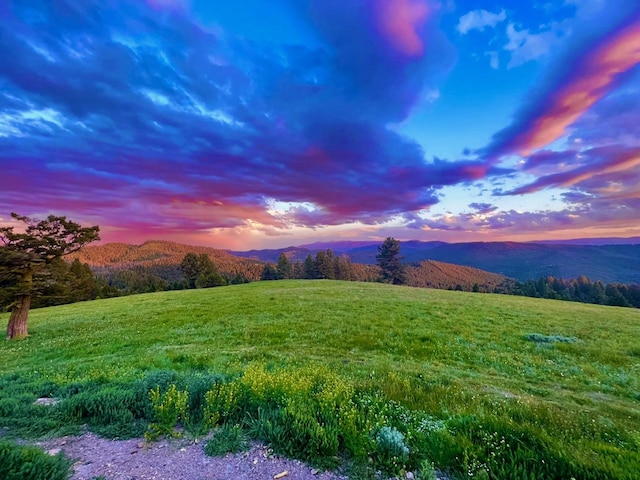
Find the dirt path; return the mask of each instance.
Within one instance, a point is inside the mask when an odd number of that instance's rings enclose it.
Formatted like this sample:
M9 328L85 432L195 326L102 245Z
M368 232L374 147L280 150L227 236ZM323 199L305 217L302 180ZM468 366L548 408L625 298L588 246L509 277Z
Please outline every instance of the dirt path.
M347 477L331 472L320 472L299 461L273 456L264 445L254 444L248 452L222 457L209 457L204 454L203 443L196 443L186 440L161 441L148 443L140 439L126 440L115 440L103 439L89 432L80 436L59 438L40 442L36 444L52 455L62 451L75 462L72 480L91 480L101 476L109 480L272 480L277 475L287 471L282 480L346 480Z

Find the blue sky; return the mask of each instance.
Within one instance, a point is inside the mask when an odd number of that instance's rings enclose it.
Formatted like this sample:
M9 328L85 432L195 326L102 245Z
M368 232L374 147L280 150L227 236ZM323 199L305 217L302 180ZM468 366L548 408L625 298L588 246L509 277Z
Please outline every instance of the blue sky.
M0 193L0 223L9 224L11 211L38 217L53 213L101 227L103 240L137 243L151 238L237 249L284 246L324 240L395 238L455 241L527 240L640 235L640 1L568 0L533 1L407 0L128 0L14 0L0 4L0 164L3 172Z

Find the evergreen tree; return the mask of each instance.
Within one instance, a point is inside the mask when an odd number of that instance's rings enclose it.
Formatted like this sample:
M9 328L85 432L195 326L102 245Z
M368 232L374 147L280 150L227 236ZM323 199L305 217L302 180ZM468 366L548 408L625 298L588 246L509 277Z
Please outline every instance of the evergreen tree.
M206 288L226 285L227 281L218 271L209 256L204 253L197 255L193 253L187 253L182 261L180 266L184 276L187 288Z
M184 276L187 288L191 289L196 287L196 281L200 273L200 267L198 257L195 253L189 253L186 254L180 265L182 271Z
M316 263L311 255L308 255L305 260L304 265L304 279L315 279L319 278L319 275Z
M292 277L292 265L287 257L284 253L280 253L277 264L276 268L277 274L278 279L288 279Z
M345 255L340 257L335 257L334 265L335 277L336 279L349 281L353 280L353 268L350 260L348 256Z
M0 227L0 241L5 245L0 248L0 282L4 287L0 293L0 301L12 309L7 328L7 339L25 338L28 334L28 314L32 299L40 295L46 286L47 278L51 279L52 265L60 258L78 250L87 244L99 239L99 226L83 227L63 216L50 215L44 220L32 219L12 212L12 219L25 224L24 233L14 233L14 227Z
M334 264L335 257L331 249L327 249L326 251L321 251L317 252L315 261L317 270L318 278L331 279L335 279L335 262Z
M406 283L405 267L402 263L403 258L400 254L400 241L389 237L378 247L378 253L376 259L381 270L381 276L380 281L397 285Z
M276 280L280 277L278 277L278 272L275 267L271 264L268 263L264 265L263 271L261 276L261 280Z

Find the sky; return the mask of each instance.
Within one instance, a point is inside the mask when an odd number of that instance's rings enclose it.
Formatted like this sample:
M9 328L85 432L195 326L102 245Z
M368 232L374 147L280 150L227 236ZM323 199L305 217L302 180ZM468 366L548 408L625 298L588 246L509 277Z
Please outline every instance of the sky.
M3 0L0 4L0 226L12 225L11 212L38 218L60 214L84 225L99 225L103 241L138 243L155 238L239 250L274 248L332 240L378 240L391 236L401 240L511 241L640 236L640 0L58 0Z

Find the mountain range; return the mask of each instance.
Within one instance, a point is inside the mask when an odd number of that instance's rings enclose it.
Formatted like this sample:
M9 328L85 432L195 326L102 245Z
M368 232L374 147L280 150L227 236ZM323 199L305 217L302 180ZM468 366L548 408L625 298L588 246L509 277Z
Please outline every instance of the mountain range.
M134 245L122 243L112 243L88 246L69 256L89 265L94 271L107 275L129 270L143 271L161 278L166 281L178 281L182 276L180 264L187 253L207 254L218 270L227 278L241 278L251 281L259 280L266 262L275 262L282 252L293 261L304 261L311 252L325 251L329 247L354 247L358 249L377 249L377 244L364 245L360 242L342 242L338 245L325 243L305 246L318 250L300 247L294 247L278 250L243 252L248 258L225 251L208 247L191 246L167 241L148 241L140 245ZM513 281L502 275L484 271L470 267L429 260L425 260L407 268L407 284L411 286L445 289L460 289L470 291L477 288L481 291L491 292L498 287ZM351 280L372 281L380 275L374 257L374 261L367 264L363 263L351 262L350 275Z
M401 241L401 251L406 263L417 265L426 260L430 260L471 267L499 274L522 281L551 276L566 279L587 276L590 280L608 283L640 283L640 243L635 239L628 239L630 244L622 244L623 239L602 239L600 245L593 239L578 239L566 241L572 243L557 243L481 242L457 243L410 241ZM274 263L282 252L292 261L303 261L307 256L328 248L332 249L336 255L348 255L354 263L375 264L379 242L327 242L280 249L256 250L241 252L229 252L237 256Z
M522 281L532 280L550 276L567 279L585 276L591 280L606 283L640 283L640 244L619 244L613 243L601 245L582 244L577 240L572 244L499 242L448 243L436 241L401 241L401 252L404 257L404 262L418 269L417 277L432 278L436 284L450 285L465 284L472 278L477 278L484 285L499 283L499 278L486 276L487 272ZM330 249L338 256L347 255L354 264L375 265L379 242L345 241L316 243L277 249L242 251L228 251L206 247L185 245L166 241L149 241L139 245L117 243L89 246L72 255L97 270L123 269L137 267L174 268L180 264L186 253L207 254L222 273L229 275L241 275L250 280L259 280L265 262L275 262L283 252L292 262L303 261L310 255L314 257L317 252ZM469 270L455 269L456 265L482 270L482 274ZM423 284L425 280L416 280L416 284Z

